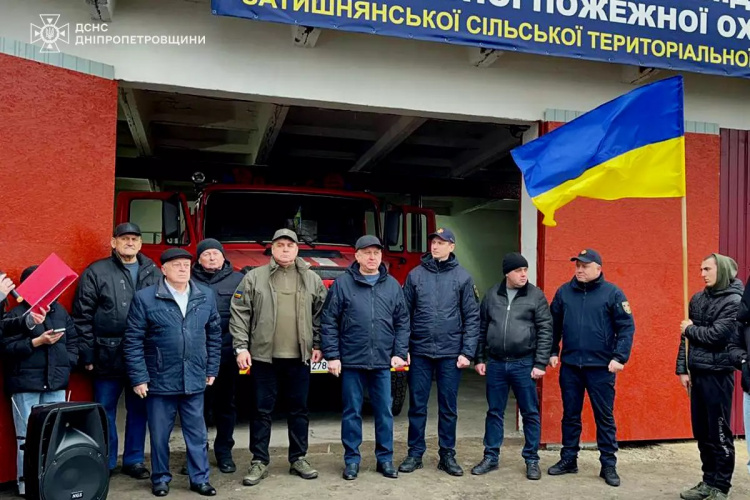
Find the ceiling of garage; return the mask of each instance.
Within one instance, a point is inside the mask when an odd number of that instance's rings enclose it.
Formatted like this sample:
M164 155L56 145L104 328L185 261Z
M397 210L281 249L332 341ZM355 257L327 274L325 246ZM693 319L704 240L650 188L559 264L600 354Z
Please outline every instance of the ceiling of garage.
M340 174L352 188L379 191L412 192L417 190L426 194L473 194L495 198L518 198L520 174L508 152L519 143L524 126L430 119L416 116L400 116L366 112L292 106L127 88L121 88L119 96L117 170L118 177L150 178L159 181L187 181L196 170L203 171L211 181L262 178L269 183L319 183L330 174Z

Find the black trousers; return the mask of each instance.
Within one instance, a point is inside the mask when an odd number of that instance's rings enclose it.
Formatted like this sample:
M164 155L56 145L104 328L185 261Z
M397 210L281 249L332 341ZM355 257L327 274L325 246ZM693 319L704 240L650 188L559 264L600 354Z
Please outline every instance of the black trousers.
M278 394L281 394L288 414L287 418L289 445L288 461L292 463L307 454L309 425L308 410L308 399L310 379L310 366L304 363L299 359L273 359L272 364L254 360L251 369L256 401L256 406L251 422L250 450L253 455L253 460L259 460L265 464L269 464L269 446L272 423L272 414L276 404Z
M236 413L235 396L237 380L239 375L239 369L236 363L232 360L220 365L219 375L212 386L208 387L205 393L205 411L212 410L214 423L216 428L216 435L214 443L214 453L218 461L232 458L232 450L235 444L233 437L236 420Z
M694 370L691 374L692 387L691 392L691 413L693 433L699 448L703 474L703 482L726 493L730 491L735 462L735 451L730 423L734 385L734 372L715 372Z

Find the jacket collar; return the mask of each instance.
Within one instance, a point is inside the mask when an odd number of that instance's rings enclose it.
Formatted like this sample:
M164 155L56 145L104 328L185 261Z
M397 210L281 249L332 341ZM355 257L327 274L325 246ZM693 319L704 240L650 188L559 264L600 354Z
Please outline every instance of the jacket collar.
M233 272L233 266L229 260L225 260L223 267L217 271L213 273L206 271L199 262L194 262L192 269L192 273L196 280L209 284L223 280Z
M575 276L572 279L570 283L573 289L586 292L594 290L600 287L605 280L603 271L598 278L590 282L586 283L579 282Z
M166 278L162 276L157 286L156 297L160 299L173 300L175 299L167 287L166 282ZM190 292L189 303L202 298L206 296L191 277L189 282L190 288Z
M150 258L140 252L136 255L136 259L140 266L139 271L139 276L143 269L145 269L156 265ZM114 249L112 249L110 258L115 262L115 264L125 272L126 268Z
M440 272L444 272L456 267L459 265L457 258L454 253L451 253L445 261L440 262L434 259L429 251L421 257L421 265L431 272L435 273Z
M507 297L508 296L507 291L507 280L503 280L500 285L496 294ZM527 281L525 285L517 290L517 296L524 296L528 294L529 282Z
M352 276L355 281L365 285L371 286L367 281L365 277L361 272L359 263L355 261L347 268L347 272ZM386 280L388 276L388 270L383 262L379 267L379 277L375 284L378 284Z
M298 256L295 260L295 267L300 274L305 271L310 270L311 265ZM281 267L275 260L272 256L269 263L270 269L270 274L272 274L276 271Z

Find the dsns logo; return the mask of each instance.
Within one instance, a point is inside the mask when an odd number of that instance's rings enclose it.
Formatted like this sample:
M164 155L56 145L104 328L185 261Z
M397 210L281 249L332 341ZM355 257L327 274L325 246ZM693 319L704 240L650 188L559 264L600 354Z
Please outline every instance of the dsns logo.
M30 37L30 43L34 44L41 41L42 43L41 53L59 53L60 51L57 42L61 41L65 43L69 43L69 23L62 26L57 26L60 16L59 14L41 14L42 26L37 26L31 22Z

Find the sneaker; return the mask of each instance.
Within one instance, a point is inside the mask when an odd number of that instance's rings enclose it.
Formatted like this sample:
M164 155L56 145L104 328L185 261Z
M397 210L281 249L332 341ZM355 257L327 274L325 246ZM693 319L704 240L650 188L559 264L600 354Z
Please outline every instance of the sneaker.
M553 476L566 474L571 473L578 473L577 460L572 460L562 459L554 465L548 469L548 474Z
M706 500L727 500L728 498L728 494L726 494L715 488L712 488L712 490L711 494L707 497L706 496Z
M314 469L304 456L292 463L290 469L290 474L295 474L299 476L304 479L314 479L318 477L318 471Z
M600 473L600 477L604 479L606 483L611 486L616 487L620 486L620 478L616 470L616 466L606 466L601 469Z
M526 464L526 475L527 479L532 480L541 480L541 472L538 461L527 461Z
M490 458L485 456L480 463L471 469L471 475L482 475L495 470L499 469L499 462Z
M437 466L438 470L444 471L450 475L455 476L463 476L464 473L462 468L458 464L453 456L448 456L441 458Z
M704 482L702 481L692 488L680 494L680 498L684 500L703 500L709 497L713 490L714 489L709 486Z
M418 469L423 469L423 464L422 459L417 457L408 456L404 460L399 467L399 471L405 473L409 473L413 472Z
M257 485L260 481L268 476L268 472L267 465L260 461L256 460L251 462L251 466L248 471L248 473L243 479L243 485L248 486L252 486Z

